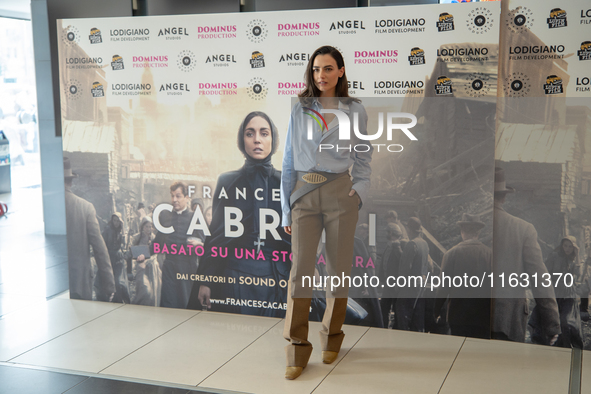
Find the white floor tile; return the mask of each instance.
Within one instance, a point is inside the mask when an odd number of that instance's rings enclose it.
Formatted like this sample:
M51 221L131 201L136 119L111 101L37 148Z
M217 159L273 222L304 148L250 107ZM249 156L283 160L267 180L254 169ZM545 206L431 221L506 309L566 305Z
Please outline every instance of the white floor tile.
M74 330L11 360L11 362L96 373L101 371L152 340L192 317L199 312L166 308L154 308L141 306L125 305L86 324Z
M47 302L38 303L32 306L21 309L0 320L0 361L7 361L63 334L121 306L120 304L71 300L54 299Z
M345 393L392 393L437 394L465 338L448 336L372 328L326 378L314 392L314 394Z
M41 296L22 295L10 294L4 294L0 293L0 316L4 317L9 314L14 313L22 309L30 307L36 304L42 304L46 302L46 298Z
M292 381L288 381L284 379L286 358L284 348L288 343L283 337L283 320L281 322L199 385L198 387L222 389L261 394L270 393L274 394L279 393L285 394L294 393L310 393L335 366L340 360L368 329L367 327L351 326L346 326L342 329L346 334L339 358L334 364L328 365L321 363L321 350L318 332L322 324L315 322L310 323L309 339L314 348L309 364L300 377Z
M467 339L458 356L441 390L441 394L477 393L481 394L516 393L524 394L555 393L568 393L571 356L571 349L566 349L521 343L487 340Z
M207 312L203 312L182 324L101 372L107 374L190 385L196 385L205 379L238 353L279 322L282 319Z

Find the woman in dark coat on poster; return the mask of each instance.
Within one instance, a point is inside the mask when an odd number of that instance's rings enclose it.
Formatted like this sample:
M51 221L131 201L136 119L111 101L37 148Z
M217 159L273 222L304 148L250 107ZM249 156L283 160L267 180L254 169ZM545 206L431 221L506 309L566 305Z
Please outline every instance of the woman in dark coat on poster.
M124 240L122 216L119 212L115 212L108 223L102 235L107 247L113 270L116 287L116 291L112 301L118 303L130 304L129 284L127 274L126 264L122 250Z
M577 301L576 287L580 279L580 265L578 261L578 254L579 250L576 242L576 238L572 236L563 237L559 246L551 253L545 263L550 275L550 279L553 284L560 317L561 333L559 338L555 346L583 349L583 343L581 329L581 322L579 308ZM539 321L539 312L534 308L529 324L534 328L532 335L532 341L536 343L547 344L547 338L544 334L544 330ZM572 286L567 286L570 280L572 274ZM556 274L562 274L560 280Z
M212 308L210 297L216 299L233 299L233 304L222 306L214 304L214 310L261 316L283 317L285 313L284 305L287 301L286 289L290 268L290 238L280 225L281 207L279 196L281 173L272 166L271 159L279 143L278 132L270 118L264 112L251 112L246 117L238 130L238 147L246 159L243 167L238 170L225 173L219 176L213 198L213 211L210 229L211 236L207 236L204 248L206 254L201 258L198 274L207 277L224 277L227 283L198 282L194 284L188 309ZM227 208L234 210L230 217L235 218L243 225L243 231L234 238L225 236L226 227L225 218ZM238 226L229 226L232 231L239 230ZM262 235L260 230L264 225L266 229ZM262 219L260 213L266 214Z
M156 306L160 305L162 281L162 273L157 254L146 255L141 253L136 259L134 280L135 292L132 300L132 304L139 305ZM153 252L152 245L154 238L152 231L153 227L152 221L148 216L144 216L139 226L139 233L132 238L130 249L128 252L128 259L133 261L133 253L131 248L139 246L147 246L149 252Z

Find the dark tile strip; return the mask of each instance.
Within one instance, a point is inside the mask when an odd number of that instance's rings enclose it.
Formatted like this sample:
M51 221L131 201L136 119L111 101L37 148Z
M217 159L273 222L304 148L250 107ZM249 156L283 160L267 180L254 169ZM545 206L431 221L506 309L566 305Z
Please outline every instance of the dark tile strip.
M581 349L574 348L573 350L572 348L571 359L570 379L569 384L569 394L581 394L582 370L582 362L583 354Z

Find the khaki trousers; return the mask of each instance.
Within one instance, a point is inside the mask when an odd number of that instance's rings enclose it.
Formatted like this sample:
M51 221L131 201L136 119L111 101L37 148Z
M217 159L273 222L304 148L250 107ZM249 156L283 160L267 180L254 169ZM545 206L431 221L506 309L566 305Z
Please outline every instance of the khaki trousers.
M303 287L302 276L314 277L317 251L323 229L326 231L326 259L328 275L350 275L353 258L354 237L358 216L358 196L348 196L352 186L350 176L343 176L325 184L300 198L294 205L292 211L292 267L288 287L288 298L284 332L284 337L291 343L286 348L287 366L305 367L312 352L312 346L308 339L308 320L312 294L312 290L306 279L306 287ZM345 334L341 329L346 314L348 287L343 286L329 294L330 290L327 291L327 306L324 314L320 336L322 350L339 351ZM303 185L303 181L298 181L295 190Z

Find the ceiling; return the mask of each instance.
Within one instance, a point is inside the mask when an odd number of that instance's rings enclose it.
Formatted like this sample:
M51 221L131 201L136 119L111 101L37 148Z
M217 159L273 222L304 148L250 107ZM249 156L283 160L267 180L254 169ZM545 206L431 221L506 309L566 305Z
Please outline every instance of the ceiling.
M0 0L0 17L7 17L23 19L30 19L31 15L31 0Z

